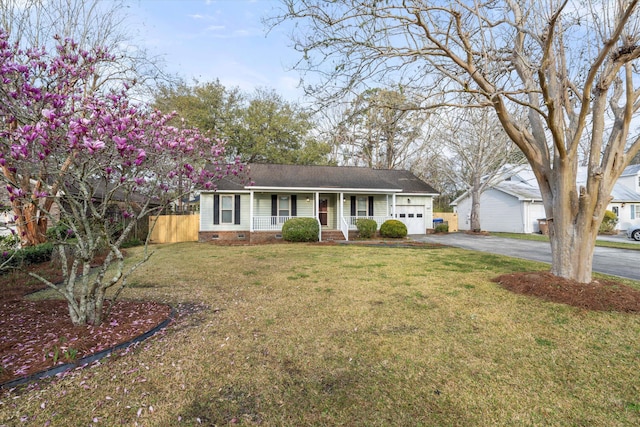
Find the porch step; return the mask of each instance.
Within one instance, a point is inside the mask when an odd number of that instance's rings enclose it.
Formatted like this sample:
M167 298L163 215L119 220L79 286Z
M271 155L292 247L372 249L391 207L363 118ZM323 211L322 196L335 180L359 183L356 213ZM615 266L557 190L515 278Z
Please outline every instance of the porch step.
M343 233L339 230L322 230L321 237L322 241L344 241L345 239Z

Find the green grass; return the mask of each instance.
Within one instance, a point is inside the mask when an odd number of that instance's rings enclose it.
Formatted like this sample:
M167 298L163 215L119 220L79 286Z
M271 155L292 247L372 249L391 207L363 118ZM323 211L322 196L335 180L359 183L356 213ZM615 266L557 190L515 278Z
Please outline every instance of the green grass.
M161 335L141 344L132 352L103 361L101 365L73 373L66 378L1 396L0 425L90 425L96 418L98 425L191 426L207 425L318 426L512 426L535 425L564 426L619 426L640 424L639 316L620 313L589 312L507 292L489 280L502 273L548 269L544 264L450 248L420 249L292 244L239 247L219 247L196 243L157 246L155 255L135 274L135 286L125 291L124 298L151 299L194 308ZM128 251L135 258L139 248Z
M542 241L549 242L549 237L544 235L538 234L505 233L501 232L493 232L490 234L500 237L510 238L523 240ZM596 246L605 247L625 249L636 250L640 251L640 245L633 243L617 242L613 241L597 240L596 242Z

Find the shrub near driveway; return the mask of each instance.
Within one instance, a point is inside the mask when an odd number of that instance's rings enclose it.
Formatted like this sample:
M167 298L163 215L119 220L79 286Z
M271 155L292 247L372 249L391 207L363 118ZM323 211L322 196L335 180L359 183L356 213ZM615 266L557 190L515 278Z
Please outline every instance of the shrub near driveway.
M150 261L136 272L133 286L122 297L170 302L181 310L181 316L162 337L149 340L128 354L58 380L19 392L4 393L0 399L0 425L15 425L24 417L26 425L91 424L95 418L100 425L138 425L155 426L190 425L386 425L639 425L640 421L636 341L640 330L640 316L619 313L591 312L510 293L489 280L503 273L546 268L542 264L450 248L439 249L301 245L273 245L222 247L191 243L158 246ZM139 255L140 247L129 252Z
M403 238L407 236L407 228L405 224L398 220L387 220L381 225L380 230L381 237L398 238Z

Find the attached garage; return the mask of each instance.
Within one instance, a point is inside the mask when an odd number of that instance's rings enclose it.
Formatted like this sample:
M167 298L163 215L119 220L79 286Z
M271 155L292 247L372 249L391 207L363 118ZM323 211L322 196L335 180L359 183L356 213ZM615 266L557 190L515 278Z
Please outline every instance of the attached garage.
M396 217L406 225L407 227L408 234L426 234L425 209L424 205L396 205Z

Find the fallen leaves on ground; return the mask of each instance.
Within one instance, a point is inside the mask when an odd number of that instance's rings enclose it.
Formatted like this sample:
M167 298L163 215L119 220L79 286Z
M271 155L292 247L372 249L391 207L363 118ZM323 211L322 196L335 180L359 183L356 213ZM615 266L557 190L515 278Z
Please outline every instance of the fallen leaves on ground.
M169 306L155 302L117 301L111 309L110 316L99 326L74 326L70 320L66 302L61 300L51 300L31 301L24 298L25 294L45 288L40 284L32 282L26 274L11 273L0 276L1 289L0 294L0 384L37 373L61 364L76 363L83 358L129 341L145 333L161 323L170 315L171 310Z

